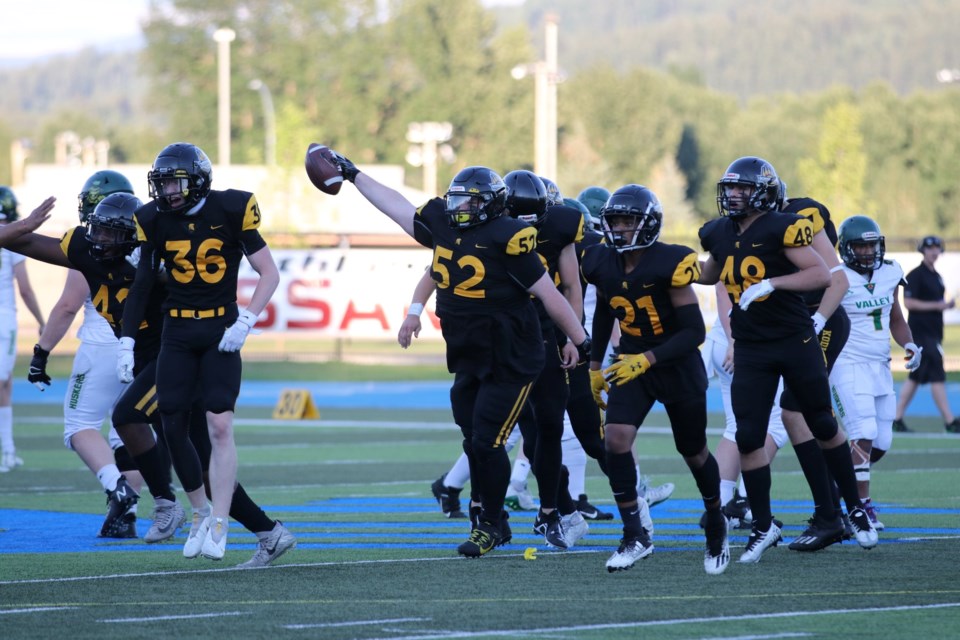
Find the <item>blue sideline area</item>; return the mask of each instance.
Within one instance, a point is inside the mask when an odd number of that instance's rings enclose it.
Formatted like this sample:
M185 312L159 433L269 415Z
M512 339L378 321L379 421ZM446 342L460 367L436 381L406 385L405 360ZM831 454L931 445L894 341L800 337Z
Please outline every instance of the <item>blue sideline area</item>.
M274 407L283 389L309 389L318 409L329 408L420 409L445 409L449 407L449 395L450 381L422 382L320 382L298 381L246 381L242 384L238 407ZM15 403L62 404L67 385L65 380L55 380L51 386L42 392L25 380L13 380L13 397ZM928 389L921 386L907 412L907 416L935 417L939 415ZM719 383L714 378L708 390L708 411L723 412ZM960 384L949 383L947 390L955 412L959 412ZM658 402L652 411L661 413L663 409Z

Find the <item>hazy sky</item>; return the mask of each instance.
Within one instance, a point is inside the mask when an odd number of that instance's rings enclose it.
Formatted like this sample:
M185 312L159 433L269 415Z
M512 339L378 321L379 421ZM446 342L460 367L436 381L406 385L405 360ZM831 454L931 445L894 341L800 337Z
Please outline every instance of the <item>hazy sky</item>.
M7 5L0 19L0 60L30 59L51 54L77 51L85 46L100 45L109 48L119 44L128 46L139 39L139 20L146 15L147 0L17 0L2 0L0 4ZM523 0L484 0L484 4L517 4Z

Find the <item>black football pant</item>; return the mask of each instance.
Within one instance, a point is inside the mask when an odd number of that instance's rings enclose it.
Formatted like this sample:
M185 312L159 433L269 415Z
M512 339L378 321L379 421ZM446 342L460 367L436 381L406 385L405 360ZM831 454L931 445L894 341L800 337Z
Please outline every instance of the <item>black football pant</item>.
M569 387L569 397L566 409L569 416L573 431L587 455L596 460L599 464L602 471L606 474L606 457L603 439L603 429L601 412L593 397L589 375L589 366L581 365L568 371Z
M562 450L563 420L569 394L567 372L563 369L554 331L545 332L544 341L546 362L543 370L538 377L530 394L530 399L537 426L537 437L534 455L531 459L531 469L537 479L541 509L557 509L562 473Z

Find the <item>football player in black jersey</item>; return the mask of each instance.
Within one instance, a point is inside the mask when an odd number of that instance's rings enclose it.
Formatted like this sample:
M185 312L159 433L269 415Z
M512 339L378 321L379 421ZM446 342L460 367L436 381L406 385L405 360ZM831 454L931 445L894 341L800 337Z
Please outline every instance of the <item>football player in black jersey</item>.
M607 403L605 434L607 476L623 522L623 536L619 548L605 563L609 572L625 570L653 552L652 529L647 502L638 498L636 473L632 452L638 430L655 402L662 402L669 417L677 451L683 456L698 486L706 511L704 569L710 574L722 574L730 560L727 530L719 499L719 468L707 445L706 374L698 349L705 336L704 323L692 285L701 274L696 252L686 247L658 242L664 212L656 195L647 188L633 183L614 191L600 213L606 243L591 247L585 251L582 268L585 279L596 286L598 299L593 322L594 341L590 369L599 372L615 320L621 329L620 355L603 373L610 386Z
M545 362L540 324L529 294L541 299L548 313L577 346L578 357L585 359L590 341L578 318L546 272L537 255L537 236L535 228L503 215L508 192L501 177L489 168L476 166L463 169L454 178L443 198L433 198L418 208L393 189L360 172L352 162L338 153L333 154L344 178L354 183L360 193L419 243L433 250L432 276L437 283L437 313L446 345L448 369L456 375L450 395L454 418L464 436L464 450L470 462L471 479L481 498L481 512L468 540L458 547L459 554L477 558L500 544L504 499L510 475L510 462L503 446Z
M753 512L752 532L739 562L757 563L766 549L777 544L782 536L780 528L773 522L770 507L770 466L764 443L769 416L780 375L794 396L844 496L858 543L869 548L877 544L877 536L860 504L847 441L832 412L824 357L801 292L825 289L830 283L830 272L820 255L813 249L814 229L809 218L777 211L782 186L773 167L763 159L748 156L734 161L718 183L718 207L721 217L704 225L700 231L701 244L710 253L699 282L710 285L722 280L733 303L731 319L732 338L736 341L731 394L737 425L736 443L741 454L741 469ZM838 520L832 502L816 504L817 518L834 526Z
M152 200L135 213L142 257L124 311L117 373L124 382L133 380L135 341L162 261L167 271L167 297L162 306L165 319L156 370L158 407L174 466L194 509L193 525L183 551L186 557L204 556L216 560L224 558L232 496L237 476L237 460L232 423L241 377L241 346L279 284L279 272L259 229L261 217L255 194L236 190L211 190L212 166L206 154L194 144L174 143L159 152L147 177ZM189 435L189 417L196 390L200 388L212 445L209 471L212 509L203 491L202 466ZM244 255L260 277L246 309L240 311L236 305L238 268Z

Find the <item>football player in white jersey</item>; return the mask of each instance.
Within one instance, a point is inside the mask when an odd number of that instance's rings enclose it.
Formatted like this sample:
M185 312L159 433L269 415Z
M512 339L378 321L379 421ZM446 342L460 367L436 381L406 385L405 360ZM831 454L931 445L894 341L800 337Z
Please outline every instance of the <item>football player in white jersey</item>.
M0 473L10 471L23 464L23 460L16 453L13 434L12 375L17 353L17 317L16 288L27 308L35 318L42 333L45 322L27 273L24 257L0 248L0 450ZM0 225L6 225L18 220L18 202L12 190L5 186L0 186Z
M890 367L890 337L906 350L906 369L912 371L920 365L922 350L914 342L900 305L898 288L905 283L903 268L894 260L884 260L885 242L877 223L867 216L853 216L844 221L839 228L839 250L850 285L842 303L851 321L850 335L830 374L830 381L838 415L849 435L851 452L861 500L876 530L883 530L870 497L870 480L871 464L878 461L889 449L892 441L892 425L896 410L896 399Z

